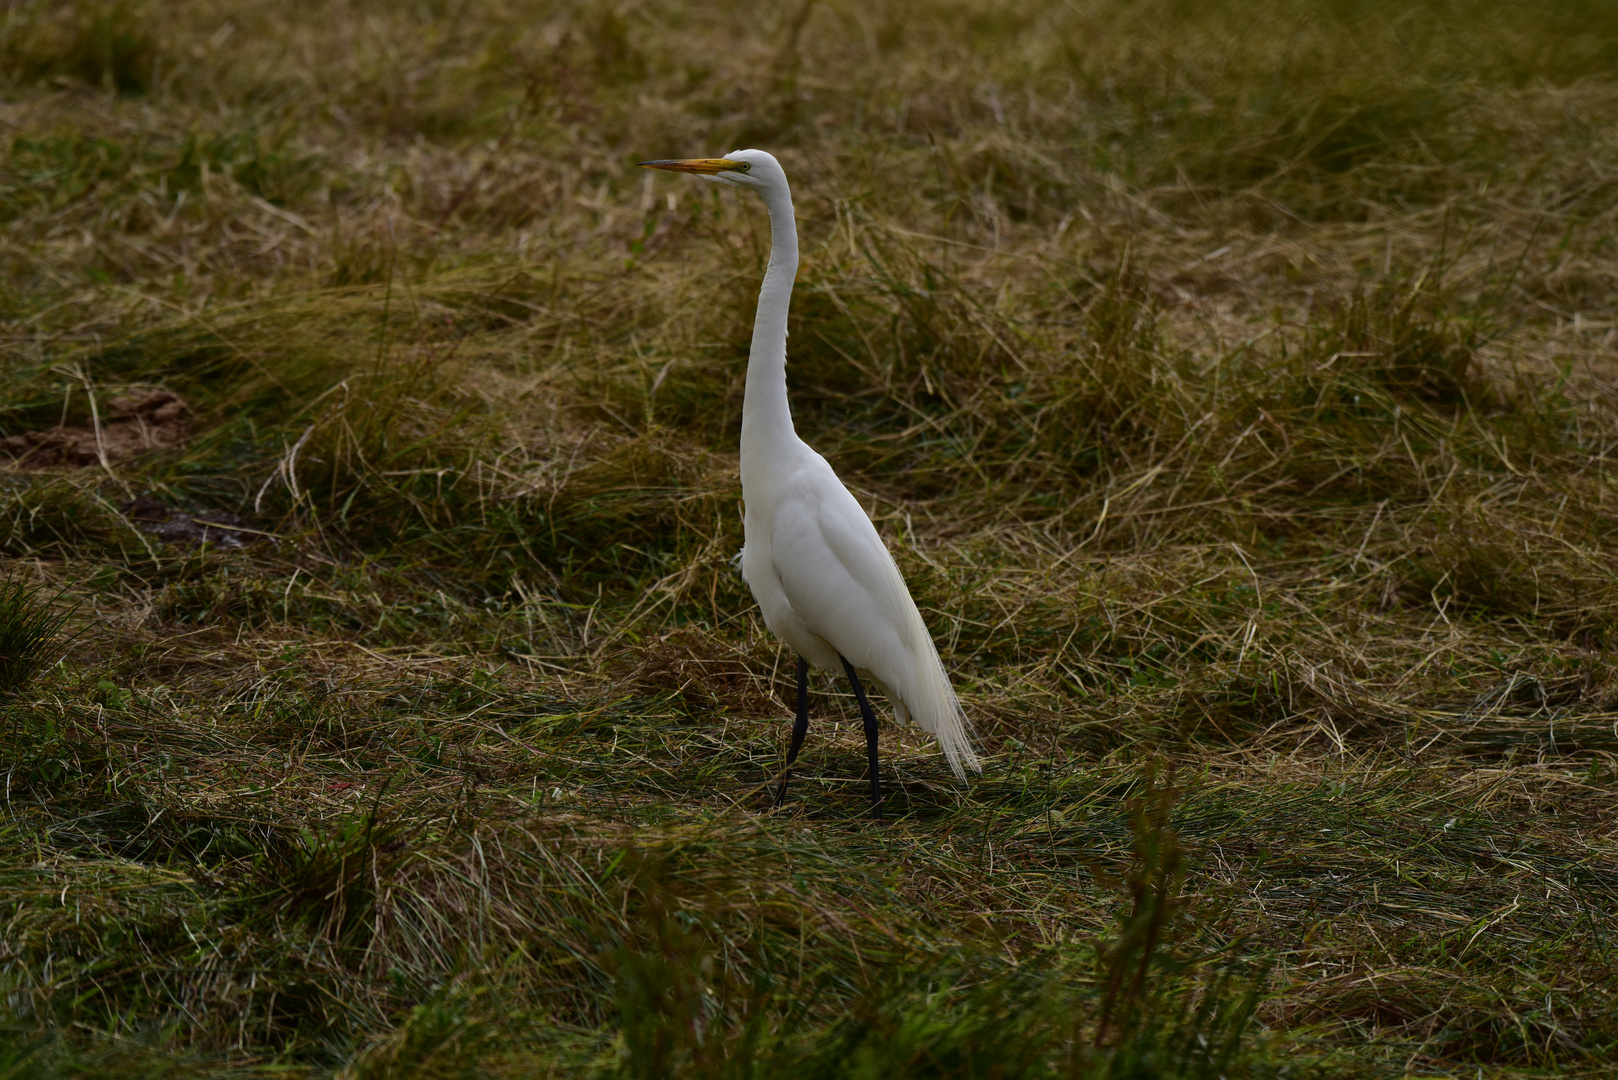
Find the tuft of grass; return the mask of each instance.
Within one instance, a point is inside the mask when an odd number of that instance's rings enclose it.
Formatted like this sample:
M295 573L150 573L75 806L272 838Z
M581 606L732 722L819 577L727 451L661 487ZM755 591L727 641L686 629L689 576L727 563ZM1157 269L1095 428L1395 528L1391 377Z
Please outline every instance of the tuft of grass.
M8 82L15 84L48 80L74 80L91 88L123 94L140 94L150 89L159 75L160 53L144 6L123 0L62 5L24 2L11 8L0 43L0 65Z
M1304 346L1323 368L1340 364L1395 398L1405 401L1415 399L1435 405L1457 405L1488 390L1473 370L1477 346L1487 334L1454 317L1433 311L1432 301L1422 293L1425 275L1410 283L1386 282L1329 303L1313 326L1314 338Z
M72 609L59 606L60 595L50 598L44 597L42 588L22 579L13 572L0 585L0 693L15 692L26 685L57 659L60 645L59 633L72 615Z

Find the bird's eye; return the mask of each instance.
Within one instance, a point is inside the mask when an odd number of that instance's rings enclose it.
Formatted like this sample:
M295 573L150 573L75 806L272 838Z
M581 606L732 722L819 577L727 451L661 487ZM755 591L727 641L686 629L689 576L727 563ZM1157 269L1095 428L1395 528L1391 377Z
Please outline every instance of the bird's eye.
M750 170L750 163L743 162L739 164L740 170L745 172Z

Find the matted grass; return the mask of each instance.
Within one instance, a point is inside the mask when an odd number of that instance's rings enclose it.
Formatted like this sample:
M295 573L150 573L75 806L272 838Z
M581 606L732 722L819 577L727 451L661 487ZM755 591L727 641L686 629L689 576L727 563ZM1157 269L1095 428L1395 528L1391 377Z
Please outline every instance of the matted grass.
M819 3L667 5L505 2L278 4L14 3L0 29L0 255L9 288L0 291L0 543L20 613L43 629L72 603L66 658L0 697L6 777L0 840L0 1077L187 1076L1607 1076L1618 1051L1615 527L1618 17L1601 3ZM821 682L790 804L770 814L763 789L782 765L793 661L769 636L730 561L740 544L736 447L747 342L768 231L751 200L635 171L634 161L754 146L777 153L793 180L804 252L788 343L794 416L874 515L934 629L990 764L964 787L917 732L883 731L892 824L869 822L852 697Z

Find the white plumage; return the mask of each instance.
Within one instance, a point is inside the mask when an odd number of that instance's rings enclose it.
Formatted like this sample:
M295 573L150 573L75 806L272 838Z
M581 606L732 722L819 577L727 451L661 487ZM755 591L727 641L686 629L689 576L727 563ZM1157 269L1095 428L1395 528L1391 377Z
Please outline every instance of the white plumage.
M843 660L888 698L900 723L911 720L936 738L957 778L982 769L969 736L969 725L920 614L897 567L866 513L823 457L796 436L788 404L785 379L787 316L798 259L797 237L788 181L774 156L759 150L740 150L721 158L647 162L644 166L691 173L757 190L769 211L772 235L771 256L761 289L748 364L740 446L745 542L740 566L770 629L812 666L833 671L845 670ZM795 756L806 724L804 670L800 663L799 716L787 767ZM875 722L863 700L871 760L873 797L880 817L880 796L875 777Z
M862 678L875 685L892 703L897 722L912 720L936 738L957 778L981 767L968 737L966 720L925 625L894 562L870 520L821 455L794 438L800 455L777 474L786 481L779 497L759 496L757 509L744 478L746 544L741 568L771 630L815 667L840 672L840 656L848 659Z

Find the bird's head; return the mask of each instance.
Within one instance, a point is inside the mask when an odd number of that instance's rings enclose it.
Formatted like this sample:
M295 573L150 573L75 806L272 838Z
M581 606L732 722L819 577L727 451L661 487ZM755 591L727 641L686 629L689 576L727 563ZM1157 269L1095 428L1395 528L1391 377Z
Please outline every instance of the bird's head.
M639 163L642 168L689 173L717 182L758 189L767 189L778 185L784 188L787 184L784 172L775 158L765 151L748 149L733 151L719 158L675 159L647 161Z

